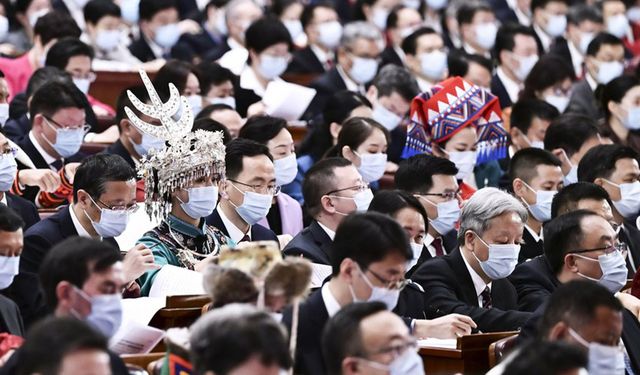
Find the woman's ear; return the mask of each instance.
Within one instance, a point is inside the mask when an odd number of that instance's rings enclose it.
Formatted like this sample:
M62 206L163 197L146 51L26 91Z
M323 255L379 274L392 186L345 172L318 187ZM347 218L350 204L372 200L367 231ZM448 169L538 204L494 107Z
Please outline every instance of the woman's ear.
M342 152L342 156L346 159L353 163L354 165L359 166L360 162L359 158L356 154L350 147L345 145L346 146L343 146L341 150Z
M332 122L329 126L329 131L334 141L337 140L339 134L342 126L339 124L335 122Z

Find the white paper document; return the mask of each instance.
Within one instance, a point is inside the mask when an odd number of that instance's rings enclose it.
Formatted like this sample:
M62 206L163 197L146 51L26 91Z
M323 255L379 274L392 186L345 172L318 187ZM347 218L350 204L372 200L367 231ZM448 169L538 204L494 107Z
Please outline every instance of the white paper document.
M129 321L124 323L110 341L109 348L112 351L120 355L125 354L144 354L148 353L163 339L165 332L159 329L140 324L134 321Z
M311 288L317 288L321 287L325 279L331 275L332 271L332 267L328 265L313 263L312 265Z
M149 293L149 297L163 297L178 295L199 295L206 294L203 285L203 277L202 273L171 265L164 265L156 274Z
M445 339L427 338L429 339L418 340L418 346L421 348L429 347L433 348L456 349L457 347L457 339Z
M316 90L310 88L280 80L274 80L268 84L262 100L266 108L266 113L271 116L282 118L288 121L298 120L303 114L316 94Z

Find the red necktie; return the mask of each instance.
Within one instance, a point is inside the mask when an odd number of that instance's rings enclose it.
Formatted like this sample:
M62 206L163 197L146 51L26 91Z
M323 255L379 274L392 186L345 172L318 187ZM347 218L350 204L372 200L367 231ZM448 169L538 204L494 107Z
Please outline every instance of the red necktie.
M435 238L431 245L435 248L435 252L436 256L442 256L444 255L444 251L442 245L442 241L441 237L437 237L439 238Z

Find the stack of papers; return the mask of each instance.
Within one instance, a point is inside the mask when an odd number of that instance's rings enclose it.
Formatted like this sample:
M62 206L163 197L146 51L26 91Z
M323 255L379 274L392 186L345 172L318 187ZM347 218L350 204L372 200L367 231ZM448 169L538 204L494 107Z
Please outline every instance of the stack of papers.
M291 83L281 80L274 80L268 84L264 95L262 101L266 108L266 113L271 116L282 118L288 121L298 120L304 113L316 94L316 90L303 86Z
M148 353L163 339L165 332L162 330L147 326L158 310L164 307L166 302L165 298L158 298L142 297L140 298L122 300L123 314L123 320L121 326L114 336L110 339L109 346L110 350L118 354L143 354Z
M457 349L457 339L445 339L427 338L429 339L418 340L418 346L421 348L432 348L453 349Z
M171 265L164 265L156 274L149 293L149 297L157 297L166 298L167 296L184 295L199 295L206 294L203 285L203 274L199 272L194 271L184 268Z

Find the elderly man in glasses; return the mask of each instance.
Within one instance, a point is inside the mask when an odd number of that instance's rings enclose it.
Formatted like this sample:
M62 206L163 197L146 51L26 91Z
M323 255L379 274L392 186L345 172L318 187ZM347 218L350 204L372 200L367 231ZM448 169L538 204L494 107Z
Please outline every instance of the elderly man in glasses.
M386 310L398 312L397 307L401 292L411 281L404 279L408 260L413 256L405 231L390 217L378 213L370 212L363 214L353 214L345 218L337 229L331 252L332 278L315 292L300 306L296 358L296 372L313 375L327 373L322 355L321 334L326 322L342 308L355 302L382 302ZM470 333L475 324L470 318L455 314L430 321L424 320L413 320L404 316L403 320L416 336L423 337L450 338ZM291 326L292 318L291 309L284 312L283 321L287 326ZM368 373L372 373L374 364L369 362Z

